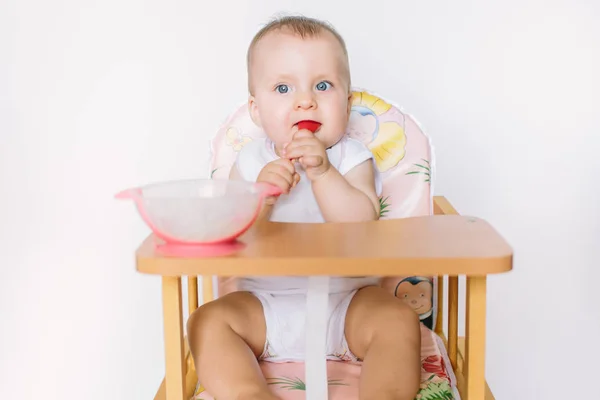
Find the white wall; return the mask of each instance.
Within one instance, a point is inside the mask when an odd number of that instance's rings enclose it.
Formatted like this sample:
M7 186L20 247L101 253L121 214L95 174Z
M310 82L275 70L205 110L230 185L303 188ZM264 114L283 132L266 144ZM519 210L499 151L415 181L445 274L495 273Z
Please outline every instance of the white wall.
M342 7L319 1L217 1L209 6L199 1L10 1L0 5L0 326L0 399L149 399L163 375L163 361L159 278L136 274L132 252L147 231L130 205L113 200L113 193L130 186L157 180L207 176L207 142L229 110L245 100L245 47L258 26L276 11L297 11L331 20L348 40L354 82L394 100L416 116L431 136L437 151L437 193L447 195L461 212L489 219L515 248L515 271L489 279L488 379L499 400L589 398L597 395L594 381L599 353L595 343L600 336L598 250L600 239L599 165L597 154L600 149L599 94L600 5L592 0L473 2L467 0L416 2L412 1L348 2Z

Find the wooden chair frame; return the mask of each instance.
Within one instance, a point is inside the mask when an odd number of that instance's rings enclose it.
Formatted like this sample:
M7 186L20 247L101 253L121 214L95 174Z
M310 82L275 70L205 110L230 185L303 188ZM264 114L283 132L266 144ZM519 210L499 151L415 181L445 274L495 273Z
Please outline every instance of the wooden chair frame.
M486 300L486 278L488 274L505 272L512 269L512 250L504 240L484 221L475 218L461 217L444 197L436 196L434 200L434 216L384 221L365 224L350 224L343 227L344 235L337 224L312 224L298 227L269 224L265 227L253 228L247 236L251 245L239 255L207 259L163 257L155 253L155 239L151 234L136 252L137 271L145 273L162 275L162 287L166 374L155 396L154 400L188 400L193 394L197 378L184 331L182 300L182 276L187 276L189 313L198 307L198 276L203 276L203 304L214 299L212 275L247 275L251 265L253 274L261 275L346 275L371 274L385 276L438 275L438 284L436 332L444 342L456 376L458 389L463 400L490 400L494 398L485 380ZM401 235L404 245L397 245L388 253L381 255L382 249L362 249L351 241L354 236L360 236L358 243L366 237L376 236L371 243L388 240L390 234ZM466 276L465 337L458 337L458 278L461 274ZM347 243L332 250L332 242L327 239L333 233L341 235ZM301 248L291 247L299 239L316 236L315 240ZM448 297L444 296L444 276L448 276ZM448 301L448 320L444 319L444 301ZM423 241L428 241L428 246L417 246ZM286 265L286 272L282 273L280 265ZM443 333L446 321L448 337ZM390 240L381 247L389 248Z

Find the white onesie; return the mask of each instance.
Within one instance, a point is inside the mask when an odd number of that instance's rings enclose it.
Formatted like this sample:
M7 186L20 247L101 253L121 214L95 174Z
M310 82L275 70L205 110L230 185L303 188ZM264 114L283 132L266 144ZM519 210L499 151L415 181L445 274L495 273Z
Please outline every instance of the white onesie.
M266 322L267 338L261 359L275 362L302 361L305 357L305 346L306 296L308 285L308 277L248 277L238 278L238 286L240 290L252 292L262 303ZM363 287L380 284L380 277L330 277L329 282L328 321L326 348L328 359L356 360L349 350L344 333L345 317L349 304L357 290ZM309 181L301 167L296 163L296 169L300 176L300 182L286 195L281 195L274 206L270 220L277 222L323 223L324 219L320 211ZM264 165L279 158L274 151L274 144L269 138L255 140L244 146L238 154L236 166L243 180L255 182ZM344 175L361 163L370 159L374 162L372 154L361 142L344 136L338 143L326 150L331 165ZM381 194L381 178L374 167L377 195Z

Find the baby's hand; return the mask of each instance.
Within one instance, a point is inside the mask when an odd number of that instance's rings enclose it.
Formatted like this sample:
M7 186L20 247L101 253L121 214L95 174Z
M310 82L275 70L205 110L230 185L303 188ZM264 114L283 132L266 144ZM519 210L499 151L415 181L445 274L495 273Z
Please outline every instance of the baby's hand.
M329 170L331 165L327 156L325 146L313 133L308 130L299 130L294 136L291 142L284 147L283 152L283 156L288 159L297 159L305 170L308 178L312 181L324 176Z
M258 176L257 181L271 184L280 188L282 192L287 194L300 180L300 175L296 172L292 162L288 159L284 158L280 158L273 161L264 166ZM276 201L278 197L270 197L265 200L266 204L273 205Z

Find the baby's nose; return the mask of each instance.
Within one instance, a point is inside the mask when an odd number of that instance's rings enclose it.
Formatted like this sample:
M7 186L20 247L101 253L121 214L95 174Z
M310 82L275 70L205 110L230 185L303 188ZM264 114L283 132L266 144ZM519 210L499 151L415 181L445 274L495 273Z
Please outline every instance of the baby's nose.
M296 99L296 108L299 109L315 109L316 107L316 102L314 98L311 94L307 93L299 93Z

